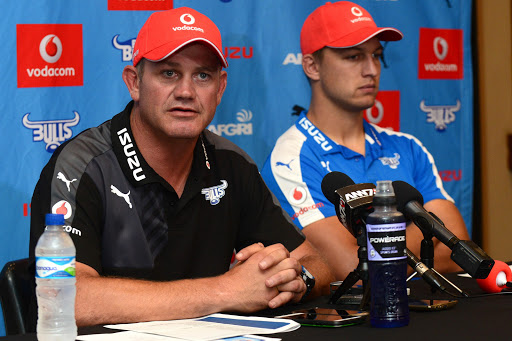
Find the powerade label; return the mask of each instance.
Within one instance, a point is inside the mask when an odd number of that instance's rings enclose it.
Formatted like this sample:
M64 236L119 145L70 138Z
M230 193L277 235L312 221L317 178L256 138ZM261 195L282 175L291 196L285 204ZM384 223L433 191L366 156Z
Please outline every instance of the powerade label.
M75 268L75 257L36 257L36 278L52 279L57 278L66 278L75 277L76 273Z
M370 224L367 225L367 239L368 257L369 261L383 261L403 259L406 258L406 238L405 231L406 225L404 221L403 223L385 224L372 225Z

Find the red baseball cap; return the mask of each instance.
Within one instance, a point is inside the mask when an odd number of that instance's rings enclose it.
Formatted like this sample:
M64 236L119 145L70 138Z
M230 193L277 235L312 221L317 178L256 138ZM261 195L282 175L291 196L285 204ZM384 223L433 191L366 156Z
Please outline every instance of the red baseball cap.
M403 34L398 30L390 27L378 28L369 12L362 7L354 3L347 1L340 1L333 3L329 2L319 7L306 18L301 31L300 40L302 55L310 54L324 47L345 48L356 46L370 39L375 36L380 40L387 41L395 41L403 39Z
M135 67L143 57L154 62L161 61L174 53L184 46L193 42L201 42L210 47L217 54L221 61L223 66L227 68L228 64L222 53L222 41L220 32L216 25L206 16L193 9L186 7L181 7L165 11L161 11L151 14L139 32L135 43L133 57L133 64Z

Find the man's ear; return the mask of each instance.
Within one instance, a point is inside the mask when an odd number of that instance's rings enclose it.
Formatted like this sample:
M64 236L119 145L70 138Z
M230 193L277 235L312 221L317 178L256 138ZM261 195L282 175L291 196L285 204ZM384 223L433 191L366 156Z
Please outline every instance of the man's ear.
M319 78L319 68L318 61L314 58L312 54L307 54L302 57L302 64L304 72L307 77L312 80L318 80Z
M221 102L222 97L227 85L227 73L225 70L221 70L220 76L220 80L219 89L217 95L217 104L218 106Z
M140 80L139 79L137 70L134 66L130 65L127 65L123 70L122 77L127 87L131 97L134 101L138 101L139 99L139 84Z

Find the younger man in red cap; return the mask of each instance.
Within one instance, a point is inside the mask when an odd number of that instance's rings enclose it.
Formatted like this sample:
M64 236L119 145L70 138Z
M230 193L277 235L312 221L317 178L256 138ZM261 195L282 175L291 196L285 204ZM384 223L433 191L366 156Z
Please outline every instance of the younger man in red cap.
M287 219L261 178L253 161L238 147L205 129L212 119L226 87L227 79L220 32L211 20L195 10L184 7L152 14L141 29L135 43L133 64L125 67L122 77L133 99L122 112L100 126L85 131L59 148L44 169L34 192L32 208L30 251L33 258L35 245L44 228L44 214L50 212L64 214L77 250L76 262L77 284L76 311L77 325L82 325L190 318L221 311L249 312L299 301L311 291L315 295L328 292L328 284L333 278L312 247ZM235 248L239 264L230 269L230 259ZM306 269L316 278L316 283Z
M335 209L321 192L321 182L325 175L332 171L338 171L346 174L356 183L374 183L378 180L403 180L417 188L425 200L424 208L434 213L461 239L469 239L463 220L451 198L445 191L431 155L421 143L411 135L390 131L368 123L363 118L363 111L373 106L378 91L383 50L380 41L396 41L402 39L402 33L394 28L379 28L364 8L352 2L342 1L321 6L308 16L303 25L300 36L303 69L311 84L311 99L309 109L301 114L296 123L278 139L261 172L267 184L298 227L302 229L307 238L320 252L329 264L337 279L342 280L359 265L357 239L340 224L335 214ZM443 272L459 270L458 266L450 259L450 248L434 240L435 268ZM418 255L423 235L417 227L407 226L407 247L414 253Z

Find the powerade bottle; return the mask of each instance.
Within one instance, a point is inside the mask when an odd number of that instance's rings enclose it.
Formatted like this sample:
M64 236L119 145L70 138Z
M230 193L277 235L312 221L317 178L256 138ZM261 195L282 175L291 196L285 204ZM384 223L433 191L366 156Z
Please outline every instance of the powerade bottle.
M71 238L63 228L65 217L61 214L47 214L45 218L46 228L38 241L35 251L36 259L36 291L38 308L37 337L38 341L64 341L75 340L77 336L77 328L74 314L75 310L76 283L75 274L75 247Z
M366 222L367 229L369 277L371 292L371 300L370 321L373 327L388 328L406 326L409 322L409 313L406 283L407 273L406 242L406 225L404 215L396 209L396 201L391 181L377 181L376 193L373 199L374 212L369 215Z

